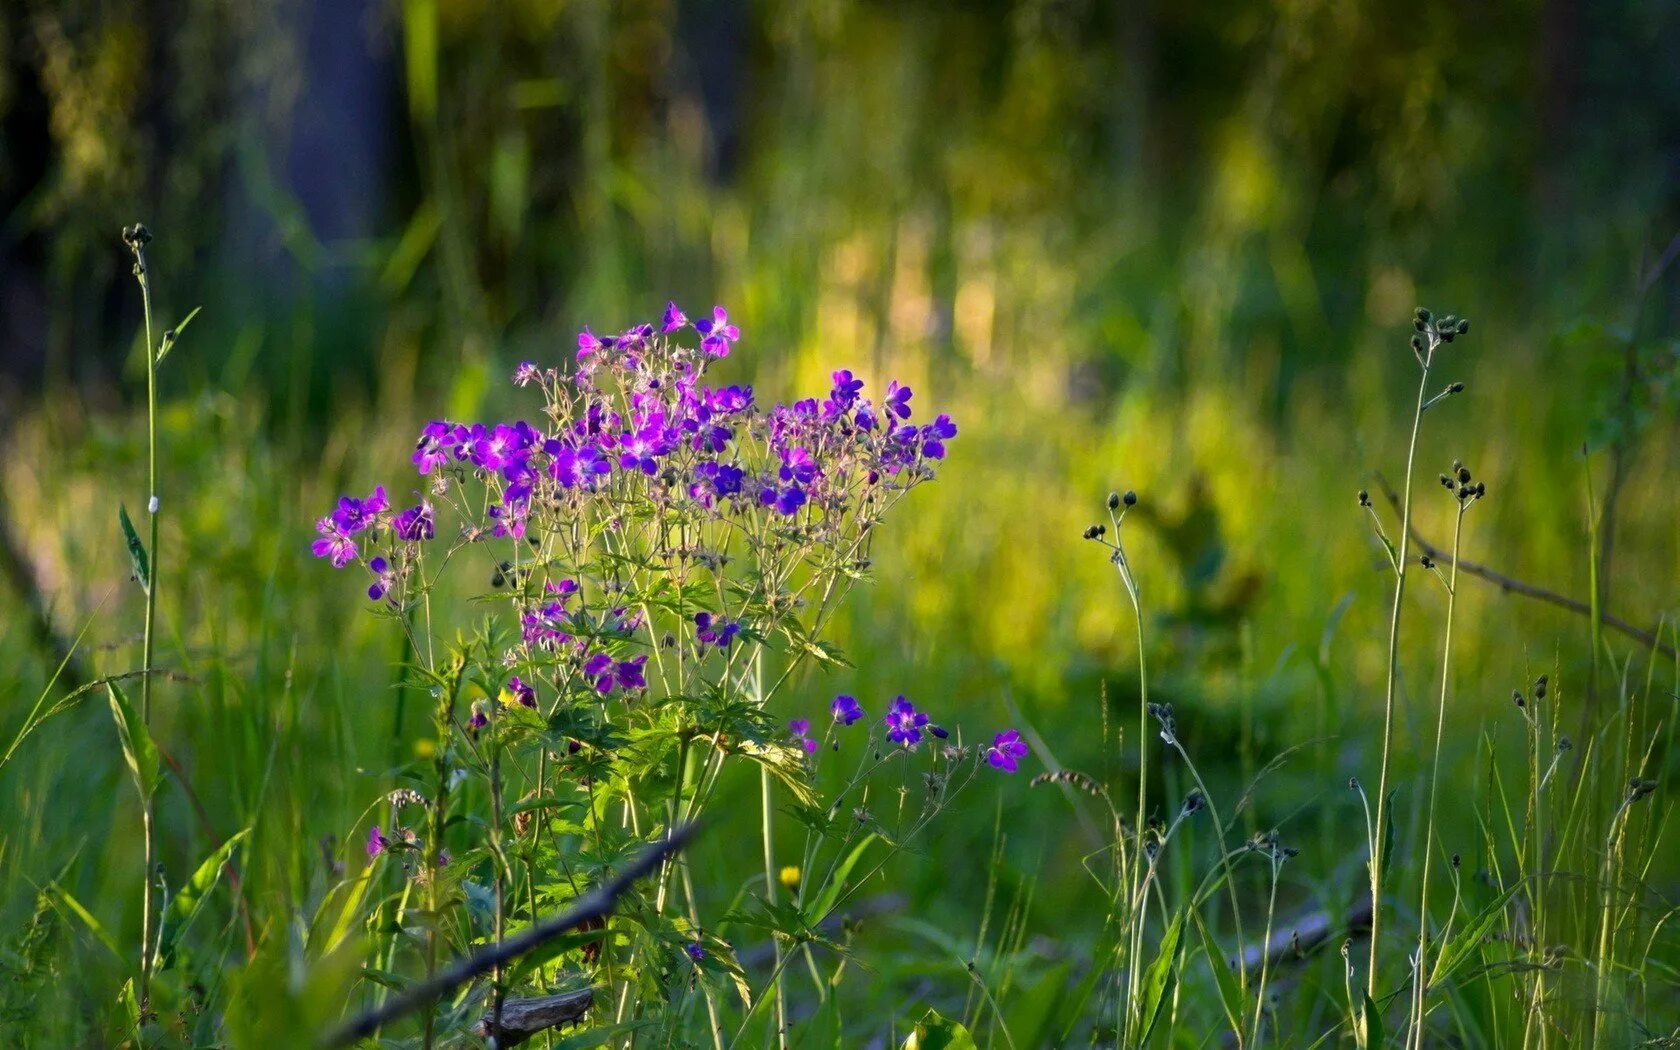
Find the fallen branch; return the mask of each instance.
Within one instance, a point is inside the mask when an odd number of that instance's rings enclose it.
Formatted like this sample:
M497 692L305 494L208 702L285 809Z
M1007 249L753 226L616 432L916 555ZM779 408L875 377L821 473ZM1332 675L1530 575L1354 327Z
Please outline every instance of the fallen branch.
M697 829L693 823L674 828L664 839L650 847L612 879L585 895L569 911L538 923L501 942L465 958L410 987L406 992L355 1018L328 1034L321 1043L326 1047L345 1047L395 1020L427 1007L458 987L530 951L564 933L589 922L608 917L617 898L639 880L655 871L669 857L685 848Z
M1592 611L1589 604L1506 575L1481 564L1459 558L1457 565L1464 573L1481 578L1498 586L1506 592L1520 594L1589 617ZM1644 630L1606 611L1600 615L1601 623L1672 659L1677 657L1676 649L1660 640L1654 632ZM1408 530L1412 540L1426 556L1446 567L1453 565L1452 553L1436 546L1424 538L1413 523ZM1384 476L1378 473L1375 480L1397 515L1401 510L1399 498Z
M1259 968L1264 961L1275 968L1291 960L1305 959L1324 947L1338 934L1350 937L1368 931L1371 918L1370 898L1365 894L1350 910L1344 919L1336 921L1328 910L1321 909L1309 912L1286 924L1281 924L1267 945L1253 944L1242 947L1243 961L1249 969Z
M595 1001L593 988L586 987L571 991L531 998L507 999L502 1003L500 1021L496 1021L493 1013L484 1015L476 1030L482 1038L493 1041L497 1048L513 1047L548 1029L581 1021Z

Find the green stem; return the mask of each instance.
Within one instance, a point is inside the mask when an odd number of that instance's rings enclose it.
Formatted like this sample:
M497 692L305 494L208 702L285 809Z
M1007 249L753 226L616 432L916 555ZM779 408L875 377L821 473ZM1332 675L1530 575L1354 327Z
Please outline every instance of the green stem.
M1407 457L1395 585L1389 633L1382 744L1375 820L1371 828L1370 855L1371 918L1369 963L1366 978L1367 994L1375 1001L1380 947L1384 853L1384 830L1386 826L1388 785L1391 762L1398 664L1398 642L1409 549L1413 475L1417 442L1425 400L1429 371L1435 344L1432 334L1428 353L1421 358L1422 370Z
M153 341L153 312L148 269L144 252L145 235L137 235L130 243L135 259L134 272L141 290L144 316L147 393L149 563L145 592L146 597L141 680L141 717L149 732L153 690L152 668L154 660L158 595L162 561L158 544L160 507L157 462L157 349ZM148 1013L152 959L151 943L153 918L152 873L155 861L154 810L152 798L142 798L143 852L142 926L138 1005L142 1026Z
M766 884L766 899L773 908L777 903L777 875L775 866L773 844L773 819L771 775L767 766L761 769L762 834ZM784 994L784 952L780 939L773 939L776 963L772 985L775 1002L776 1046L785 1050L787 1034L787 1018ZM762 676L762 649L755 653L752 680L753 699L759 706L763 705Z
M1428 926L1428 905L1441 751L1449 687L1453 629L1456 599L1456 586L1463 522L1467 505L1461 504L1456 518L1448 583L1448 598L1436 729L1430 770L1423 849L1423 860L1418 917L1419 927L1414 997L1415 1005L1409 1042L1421 1050L1426 1013Z

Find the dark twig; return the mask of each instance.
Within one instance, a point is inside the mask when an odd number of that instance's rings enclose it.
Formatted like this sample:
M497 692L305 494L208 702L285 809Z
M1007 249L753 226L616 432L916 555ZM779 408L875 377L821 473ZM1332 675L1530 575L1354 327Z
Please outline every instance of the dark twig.
M609 915L616 900L638 880L652 873L669 857L683 850L695 834L696 825L692 823L677 827L610 880L581 898L569 911L531 926L510 938L467 957L410 987L406 992L348 1022L325 1037L323 1047L341 1047L350 1045L397 1019L429 1006L450 991L511 961L567 931Z
M1481 578L1498 586L1504 591L1525 596L1590 617L1591 609L1589 604L1506 575L1481 564L1462 559L1458 561L1459 569L1469 575ZM1676 657L1675 647L1661 641L1655 633L1638 627L1608 612L1600 615L1603 624L1672 659ZM1410 529L1412 540L1424 554L1443 566L1449 566L1454 562L1451 553L1428 542L1413 525ZM1376 481L1391 505L1398 511L1398 497L1384 477L1378 472Z
M504 1048L516 1046L544 1030L581 1021L594 1002L594 989L586 987L566 992L531 998L506 999L501 1005L499 1022L489 1013L482 1019L477 1034L487 1039L493 1039L495 1047Z

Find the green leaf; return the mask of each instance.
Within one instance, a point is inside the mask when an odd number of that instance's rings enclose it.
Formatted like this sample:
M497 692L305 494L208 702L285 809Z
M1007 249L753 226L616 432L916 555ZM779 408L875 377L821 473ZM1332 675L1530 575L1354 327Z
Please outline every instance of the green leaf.
M124 534L135 578L139 581L144 592L150 593L150 571L147 552L135 529L125 506L119 504L119 521Z
M1238 976L1198 913L1192 913L1210 968L1214 973L1222 1007L1232 1031L1241 1033L1241 1016L1243 1012L1243 995Z
M801 805L816 806L819 801L814 790L806 780L806 759L803 751L781 743L746 740L740 744L740 753L760 764L787 788Z
M1474 954L1481 942L1498 920L1512 897L1520 890L1522 883L1518 882L1499 895L1445 944L1437 958L1428 983L1433 986L1442 981Z
M962 1024L944 1017L936 1011L930 1009L918 1023L902 1045L902 1050L977 1050L977 1045L968 1030Z
M149 731L130 703L120 686L114 681L107 681L110 702L123 750L137 790L143 802L149 802L154 795L159 782L159 756Z
M867 848L876 840L877 836L871 832L857 844L836 869L816 900L808 905L805 912L805 921L813 926L819 923L833 910L849 876Z
M1177 978L1176 962L1184 921L1184 911L1175 914L1162 937L1158 955L1145 971L1143 977L1143 999L1140 1017L1143 1026L1138 1046L1146 1044L1157 1022L1170 990Z
M173 328L165 332L157 353L156 364L160 364L173 348L181 335L194 318L198 315L203 307L195 307Z
M123 953L119 950L116 940L90 912L66 890L54 881L46 885L44 889L54 905L76 917L88 930L94 936L95 940L109 950L115 958L122 959Z
M156 957L161 968L169 968L173 962L175 948L182 936L198 916L220 877L221 872L250 830L245 828L231 836L199 866L192 876L177 892L163 916Z
M1374 1050L1383 1046L1383 1030L1380 1010L1367 992L1361 989L1362 1003L1359 1016L1355 1019L1355 1035L1357 1044L1365 1050Z

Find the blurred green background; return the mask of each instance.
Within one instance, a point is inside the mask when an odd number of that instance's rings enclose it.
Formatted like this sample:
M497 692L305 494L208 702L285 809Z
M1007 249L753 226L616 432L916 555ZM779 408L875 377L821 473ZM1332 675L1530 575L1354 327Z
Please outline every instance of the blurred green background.
M578 326L614 330L681 304L726 303L746 335L727 372L775 400L821 391L834 367L907 382L963 428L939 483L917 493L877 545L878 583L854 597L837 638L858 667L806 683L811 707L844 689L877 706L901 691L974 736L1025 719L1062 764L1123 775L1125 760L1100 745L1101 688L1132 711L1136 661L1129 607L1101 551L1078 538L1112 487L1143 496L1129 544L1147 602L1152 673L1219 788L1237 789L1275 752L1310 742L1257 796L1248 820L1303 841L1324 871L1356 862L1348 775L1373 776L1389 585L1354 491L1400 474L1417 368L1405 344L1418 303L1474 319L1437 371L1469 390L1427 414L1418 467L1425 483L1461 456L1492 490L1467 527L1467 556L1566 595L1588 596L1588 512L1612 496L1607 607L1645 629L1680 610L1675 279L1666 269L1680 222L1680 7L1636 0L1514 0L1454 5L1293 1L1195 4L469 0L290 2L0 2L0 640L0 717L10 734L44 685L58 644L88 626L77 660L86 674L133 667L143 598L129 582L115 504L143 505L144 393L139 300L118 228L146 221L163 323L204 307L164 371L164 664L191 680L165 689L156 732L195 790L165 798L163 861L176 871L259 814L247 891L280 917L325 879L314 843L344 832L387 782L395 634L350 583L307 556L312 521L338 492L403 481L412 437L426 420L535 412L505 381L518 360L565 361ZM18 889L59 875L113 927L138 924L128 897L140 864L104 704L61 715L0 774L0 879ZM1478 730L1521 738L1508 693L1551 669L1564 705L1586 705L1586 619L1471 582L1462 593L1452 761L1468 772ZM1019 781L973 793L939 845L970 864L907 857L894 874L918 911L973 922L1000 804L1009 877L1079 893L1086 839L1061 798ZM1406 643L1401 777L1422 734L1444 595L1418 586ZM1425 484L1419 527L1444 544L1451 501ZM1611 634L1610 655L1643 671L1646 650ZM29 892L3 902L6 930L28 919ZM1077 896L1035 914L1051 936Z

